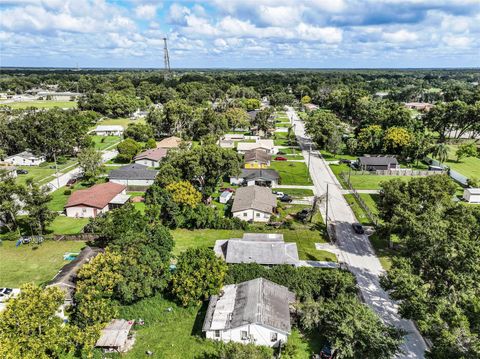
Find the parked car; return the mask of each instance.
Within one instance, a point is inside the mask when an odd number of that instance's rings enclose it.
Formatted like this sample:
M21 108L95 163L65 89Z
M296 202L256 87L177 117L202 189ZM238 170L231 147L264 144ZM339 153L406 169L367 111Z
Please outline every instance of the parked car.
M352 227L355 233L359 234L363 234L365 233L364 229L362 225L358 223L354 223L353 222Z
M276 161L287 161L288 159L284 157L280 156L278 156L273 159Z
M334 350L333 351L329 345L325 345L320 352L320 356L318 356L322 359L333 359L336 357L336 353Z
M339 163L342 163L350 165L353 161L352 160L344 159L340 158L342 159L339 159Z
M13 291L13 289L9 288L0 288L0 302L3 302L7 300L10 296Z
M290 196L286 194L284 194L280 199L281 202L284 202L289 203L293 201L293 198Z
M16 170L17 174L23 174L21 175L25 174L28 174L28 170L22 169L18 169Z
M310 213L310 210L308 209L304 209L302 210L296 214L296 218L301 221L305 221L308 217Z
M285 194L283 192L279 191L273 191L272 193L276 195L277 198L280 198L284 196Z
M69 180L68 181L66 185L67 186L69 187L74 185L77 181L77 178L72 178Z

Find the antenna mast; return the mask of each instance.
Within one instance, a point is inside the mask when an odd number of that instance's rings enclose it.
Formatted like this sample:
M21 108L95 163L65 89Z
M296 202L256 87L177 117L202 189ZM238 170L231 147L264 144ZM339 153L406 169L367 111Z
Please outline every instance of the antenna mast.
M164 42L164 61L165 73L168 74L169 74L171 70L170 67L170 63L168 50L167 45L167 38L165 37L163 38Z

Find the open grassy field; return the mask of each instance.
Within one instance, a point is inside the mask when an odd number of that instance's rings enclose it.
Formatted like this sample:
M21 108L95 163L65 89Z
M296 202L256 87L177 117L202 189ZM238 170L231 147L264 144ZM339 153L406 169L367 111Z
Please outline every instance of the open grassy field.
M346 154L339 154L335 155L332 153L325 150L321 150L318 152L320 152L323 158L327 161L335 161L341 159L356 160L358 156L354 156Z
M215 241L220 239L239 238L243 236L244 231L240 230L218 230L206 229L196 230L176 229L171 232L174 238L175 243L174 254L178 254L187 249L193 247L208 247L213 248ZM319 260L326 260L337 261L333 254L315 249L314 243L322 243L326 241L321 232L317 230L303 229L290 230L286 229L270 230L271 233L283 233L286 242L296 242L297 244L300 259ZM245 232L258 232L265 233L265 231L260 231L253 229Z
M306 163L300 162L278 161L272 161L270 169L271 168L275 170L279 173L281 180L281 184L288 185L312 185L313 183L310 177Z
M141 301L132 305L122 307L120 317L128 319L135 319L142 318L146 324L135 328L136 334L136 342L132 350L120 357L125 358L144 358L146 351L152 351L154 358L182 359L187 358L215 358L215 342L203 339L201 330L207 309L207 304L185 308L177 305L175 302L158 295ZM297 348L295 359L308 358L312 352L320 351L320 340L303 336L297 329L293 329L290 338ZM113 356L116 358L121 356Z
M18 287L23 284L29 282L33 282L37 284L42 284L51 280L61 267L69 261L63 261L63 255L67 252L78 252L85 246L85 242L61 241L46 241L37 246L33 245L22 245L17 248L14 241L3 241L0 247L0 287Z
M57 216L51 224L47 229L53 234L75 234L80 233L85 225L89 222L89 218L75 218L63 216Z
M127 129L129 123L139 123L144 124L145 120L143 119L133 120L129 118L114 118L116 119L109 118L105 118L103 119L96 124L99 125L120 125Z
M77 108L77 101L64 101L42 100L37 101L32 101L16 102L10 103L0 104L0 106L8 106L14 109L25 109L30 107L41 108L52 108L56 107L63 108Z
M104 150L109 147L114 147L114 145L120 142L121 138L117 136L98 136L94 135L96 136L91 136L97 150Z
M468 178L480 178L480 158L476 157L469 157L462 159L460 163L456 161L455 151L457 150L458 146L452 145L448 146L449 151L448 156L448 160L444 164L449 167L453 170L458 172Z

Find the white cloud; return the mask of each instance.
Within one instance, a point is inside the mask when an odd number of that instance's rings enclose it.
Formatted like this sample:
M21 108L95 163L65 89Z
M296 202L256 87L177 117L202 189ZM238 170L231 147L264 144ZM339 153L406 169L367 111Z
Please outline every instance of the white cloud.
M448 35L443 37L443 42L447 45L451 47L458 48L466 48L470 46L472 42L472 41L469 37L463 36L458 36Z
M265 23L269 25L276 26L284 26L288 27L293 23L300 21L301 13L301 8L297 6L298 7L276 6L278 7L263 6L259 6L258 9L260 19Z
M141 5L135 8L135 13L138 18L141 18L149 20L155 18L157 10L157 7L154 5L147 4L145 5Z
M417 40L418 39L418 35L412 32L403 29L398 31L392 32L387 32L382 35L382 38L388 42L395 43L412 42Z

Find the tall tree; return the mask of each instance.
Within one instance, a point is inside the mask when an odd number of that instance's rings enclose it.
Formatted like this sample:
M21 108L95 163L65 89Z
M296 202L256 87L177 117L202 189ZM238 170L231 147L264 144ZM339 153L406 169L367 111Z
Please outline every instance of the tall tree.
M17 218L19 213L21 209L21 205L18 200L21 196L23 192L23 187L16 184L15 179L0 170L0 221L7 227L9 231L13 231L17 229Z
M80 167L83 173L83 176L88 180L93 179L100 174L102 167L102 153L93 147L88 147L79 151L77 158Z
M36 183L34 182L33 178L28 178L26 184L26 190L22 192L21 197L20 197L24 204L24 209L27 213L28 221L33 232L39 234L45 233L47 227L54 219L57 215L55 212L49 209L48 205L52 198L47 187L41 187Z

